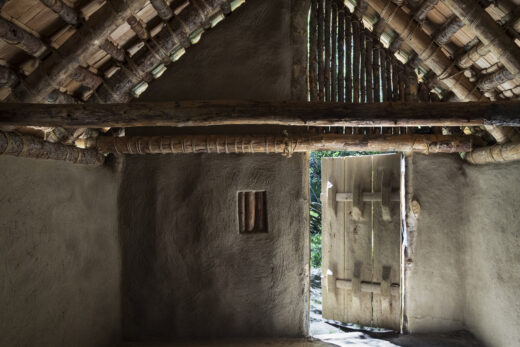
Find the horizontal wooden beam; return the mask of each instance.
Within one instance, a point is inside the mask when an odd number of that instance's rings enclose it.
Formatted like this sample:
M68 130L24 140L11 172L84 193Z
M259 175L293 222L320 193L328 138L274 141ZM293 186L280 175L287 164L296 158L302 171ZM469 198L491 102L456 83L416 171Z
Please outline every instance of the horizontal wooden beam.
M65 105L0 103L0 126L30 126L103 128L103 127L188 126L236 125L266 124L290 126L337 126L360 127L429 126L479 126L484 125L507 126L520 126L520 101L497 102L423 103L410 102L358 104L288 101L264 102L260 101L182 101L162 103L103 104L87 104Z
M417 134L372 136L362 135L334 134L321 134L323 135L295 136L274 136L256 135L252 136L234 135L186 135L164 136L134 137L101 137L97 138L96 146L99 151L105 153L129 154L208 153L226 154L231 153L279 153L290 157L293 152L307 152L319 150L350 151L386 151L432 153L468 152L472 150L471 136L421 135Z
M102 165L104 161L104 156L95 150L89 149L83 149L58 143L51 143L30 135L22 135L10 132L6 132L0 131L0 155L7 155L39 159L44 159L59 160L81 165L97 166Z
M473 164L481 164L502 163L507 162L516 161L520 160L520 143L516 142L511 143L501 144L488 147L477 148L474 152L466 154L467 161Z

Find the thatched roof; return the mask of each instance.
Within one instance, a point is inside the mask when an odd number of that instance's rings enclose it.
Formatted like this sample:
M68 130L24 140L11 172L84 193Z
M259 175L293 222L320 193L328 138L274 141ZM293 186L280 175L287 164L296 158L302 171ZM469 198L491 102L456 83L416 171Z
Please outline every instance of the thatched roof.
M198 42L205 30L209 30L233 10L242 4L245 0L134 0L130 1L118 0L9 0L1 1L0 22L0 99L6 101L55 103L108 102L128 102L140 95L155 78L159 78L170 63L180 58L189 46Z
M0 0L0 100L11 102L38 103L127 103L140 96L152 81L161 76L169 64L179 59L190 46L197 43L205 31L211 29L246 0ZM307 0L310 5L325 1L325 7L334 1L335 8L347 8L360 23L376 37L372 47L372 37L367 43L366 50L382 45L387 48L390 55L403 63L398 68L406 71L411 81L417 81L444 100L475 101L519 99L520 94L520 11L519 0L499 0L492 2L483 0L426 0ZM46 129L47 140L73 143L80 136L88 138L97 135L92 129L69 130L60 132L59 128ZM514 130L487 126L486 128L500 144L518 135ZM323 99L313 101L336 101Z

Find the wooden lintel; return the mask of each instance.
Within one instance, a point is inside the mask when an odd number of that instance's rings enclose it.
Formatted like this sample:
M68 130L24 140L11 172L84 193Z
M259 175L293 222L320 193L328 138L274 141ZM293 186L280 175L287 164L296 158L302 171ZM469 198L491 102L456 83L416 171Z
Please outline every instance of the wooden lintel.
M506 126L520 126L520 101L439 103L393 102L386 103L356 104L289 101L265 102L261 101L182 101L178 102L117 104L87 104L65 105L0 103L0 126L32 126L101 128L106 127L177 126L245 125L264 124L291 126L334 126L367 127L426 126L479 126L483 125Z
M470 136L427 135L414 134L370 136L366 135L332 134L323 134L321 135L274 136L258 135L249 136L235 135L188 135L133 137L97 137L96 146L99 151L105 153L130 154L171 154L216 153L220 154L235 153L251 154L258 153L278 153L289 157L295 152L307 152L319 150L350 151L366 151L440 153L468 152L472 150L472 140Z

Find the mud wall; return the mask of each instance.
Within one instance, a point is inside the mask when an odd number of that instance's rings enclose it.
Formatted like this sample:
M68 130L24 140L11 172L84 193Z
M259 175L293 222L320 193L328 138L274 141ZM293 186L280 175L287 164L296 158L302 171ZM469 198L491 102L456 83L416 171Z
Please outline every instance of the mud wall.
M520 163L488 166L470 166L455 156L429 156L415 155L414 160L414 193L421 206L415 252L414 268L408 282L408 321L411 332L424 332L438 330L468 329L488 346L511 346L520 344L520 338L516 327L520 325L520 304L517 298L520 293L520 240L519 236L520 222L517 217L520 200Z
M120 338L120 256L117 230L117 176L108 168L88 168L60 162L8 157L0 157L0 304L0 346L99 346L116 344Z
M121 236L123 240L123 339L128 340L165 340L220 337L303 336L307 334L308 280L308 219L307 156L301 153L289 159L278 155L189 155L128 156L121 189ZM177 62L171 65L161 78L153 83L140 100L153 101L226 99L281 100L305 98L305 69L301 70L302 57L293 55L296 37L305 35L306 11L302 11L302 2L291 4L291 0L248 0L242 7L209 32ZM268 234L239 235L237 219L237 190L266 190L267 196ZM128 129L127 134L162 134L174 132L209 133L228 131L218 127L210 127L203 129ZM232 131L282 133L282 128L267 127ZM297 48L305 56L306 39L296 42ZM293 35L291 26L301 28ZM300 9L291 13L292 5Z
M123 325L125 340L171 340L181 338L280 336L302 336L306 331L306 286L308 262L307 215L307 174L306 157L302 155L287 159L278 156L260 155L169 155L140 158L128 158L122 186L121 213L121 236L123 240ZM237 194L238 190L266 190L268 233L250 234L238 234Z

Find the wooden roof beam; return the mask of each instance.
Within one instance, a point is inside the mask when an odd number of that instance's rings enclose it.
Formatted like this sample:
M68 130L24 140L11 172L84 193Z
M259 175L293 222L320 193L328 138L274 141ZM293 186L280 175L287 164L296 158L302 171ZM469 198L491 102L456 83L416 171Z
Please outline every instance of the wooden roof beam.
M77 26L80 22L77 12L66 4L61 0L40 0L43 4L49 8L61 17L63 21L73 26Z
M489 46L489 49L505 67L514 75L520 74L520 49L484 9L474 0L446 0L447 6L467 25L473 30L479 39L484 45Z
M0 126L38 126L74 128L136 127L147 126L177 126L251 125L320 126L377 127L416 126L520 126L520 101L496 102L432 103L400 102L392 103L352 104L294 101L278 102L244 101L181 101L164 103L100 104L77 104L61 105L0 103Z
M176 16L171 17L170 22L177 21L177 25L170 26L168 22L161 31L153 37L153 44L147 45L145 49L140 50L131 60L127 59L127 64L110 78L97 90L96 94L101 102L129 102L132 98L131 91L139 82L133 81L136 76L143 80L145 75L151 73L160 63L169 64L173 50L179 48L185 49L191 44L190 37L196 30L202 28L208 20L221 11L229 4L229 0L214 0L210 1L205 1L206 7L202 3L197 6L192 3Z
M394 4L389 0L369 0L369 5L380 14L381 18L387 21L388 25L401 36L418 55L425 65L429 67L438 77L457 97L460 101L475 101L485 99L485 96L480 93L475 85L465 76L460 72L453 62L431 38L423 31L418 23L400 8ZM493 135L497 141L507 141L507 133L502 131L499 127L489 126L485 128Z
M38 159L47 159L64 161L72 163L93 166L98 166L103 164L104 160L104 156L95 150L89 149L83 149L58 143L51 143L39 138L33 136L16 134L16 133L0 131L0 155L8 155L15 156Z
M418 22L422 22L426 17L429 11L433 9L437 4L439 0L424 0L415 12L414 17L414 19L418 21Z
M150 0L151 3L154 8L157 12L160 18L165 21L169 21L173 15L173 12L168 4L163 0Z
M0 38L9 44L13 45L23 50L29 54L37 58L41 58L48 50L47 46L37 37L16 25L1 17L0 18Z
M436 32L433 36L433 40L440 46L446 45L451 39L453 35L459 31L464 25L462 20L456 16L453 16L447 20Z
M32 74L25 79L25 84L26 88L16 88L16 93L19 100L26 102L42 102L52 90L59 86L61 81L71 74L83 61L84 57L89 57L97 51L100 44L117 28L122 24L127 17L138 11L147 4L148 0L135 0L131 1L121 0L108 0L106 4L93 14L91 18L75 32L75 37L80 39L73 39L68 40L59 48L59 52L52 53L48 58L44 60Z
M134 137L99 137L95 139L97 150L103 153L134 154L157 154L174 153L178 154L209 153L225 154L230 153L277 153L288 156L295 152L307 152L319 150L348 151L389 151L431 153L443 153L468 152L472 150L471 136L422 135L418 134L384 135L330 134L314 135L268 136L262 135L243 136L239 135L186 135L164 136Z

